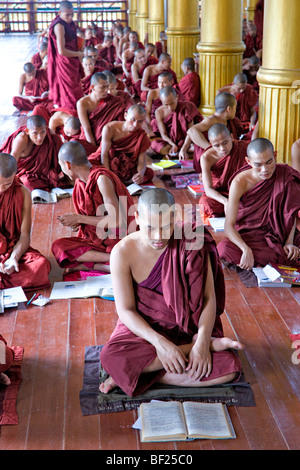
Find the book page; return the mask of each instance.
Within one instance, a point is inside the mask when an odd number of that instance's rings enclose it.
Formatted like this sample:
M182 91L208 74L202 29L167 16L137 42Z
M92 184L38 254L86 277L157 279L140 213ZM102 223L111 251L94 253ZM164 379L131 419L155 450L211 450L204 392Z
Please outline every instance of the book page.
M46 191L38 189L34 189L31 194L32 201L36 203L36 202L45 203L55 203L57 202L57 198L56 194L52 194Z
M231 437L231 435L226 418L223 405L220 403L205 403L185 402L183 405L188 431L188 435L191 437L199 436L220 438Z
M81 298L86 297L85 292L86 281L71 281L67 282L55 282L52 290L50 296L50 300L57 299Z
M108 275L94 276L90 276L86 278L85 292L85 296L87 297L98 296L102 295L102 290L105 289L112 289L112 281L111 274L106 274Z
M181 403L172 401L173 402L165 402L145 403L141 405L142 427L142 434L143 438L164 438L162 437L182 434L186 434L186 428L182 411L182 407Z

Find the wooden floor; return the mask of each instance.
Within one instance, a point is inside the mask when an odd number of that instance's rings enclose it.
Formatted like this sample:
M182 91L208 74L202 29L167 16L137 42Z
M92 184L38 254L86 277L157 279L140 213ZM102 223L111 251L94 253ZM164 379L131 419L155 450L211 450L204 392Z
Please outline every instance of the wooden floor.
M226 269L226 309L222 318L226 334L239 339L246 346L241 358L246 380L250 382L255 395L256 408L230 407L229 411L237 436L236 440L198 440L187 443L168 443L140 444L138 432L131 428L137 416L137 411L82 417L79 403L79 392L82 386L84 347L106 343L115 325L117 318L113 302L97 299L54 301L42 308L32 306L22 309L9 309L0 315L0 331L10 345L22 345L25 350L22 372L23 378L18 397L18 412L20 424L16 426L2 426L0 430L0 450L75 450L147 450L188 451L221 449L232 450L275 450L300 449L300 366L292 363L292 353L290 333L300 333L300 290L280 288L273 289L245 288L235 273ZM51 282L62 280L61 271L56 264L51 253L51 243L59 237L70 235L69 229L61 227L57 220L58 215L72 211L72 200L63 200L53 205L37 205L33 208L32 245L51 260ZM22 66L36 51L36 38L28 36L15 37L0 37L1 53L7 52L0 63L12 64L11 70L21 70ZM21 123L24 118L13 118L8 114L11 98L16 91L11 84L16 81L10 72L0 106L1 120L0 133L1 141ZM197 204L197 200L184 190L173 190L176 201L181 204ZM49 288L43 292L47 296L50 292ZM216 236L217 243L223 235Z

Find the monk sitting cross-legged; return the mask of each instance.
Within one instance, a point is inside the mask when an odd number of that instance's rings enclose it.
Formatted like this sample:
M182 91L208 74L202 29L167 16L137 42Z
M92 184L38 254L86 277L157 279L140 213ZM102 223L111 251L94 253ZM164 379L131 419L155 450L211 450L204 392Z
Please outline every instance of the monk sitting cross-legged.
M48 100L48 93L49 87L47 75L47 71L43 69L38 69L38 71L30 61L23 66L24 72L20 77L19 84L19 94L20 95L13 97L13 104L17 109L25 111L32 111L36 103L44 101L46 106L48 103L51 108L53 104Z
M249 142L245 141L232 139L230 132L225 124L215 124L208 130L208 138L212 147L205 151L201 158L202 172L202 180L204 187L204 193L199 202L201 211L205 217L224 217L228 201L229 185L229 181L239 168L245 165L245 158L247 154L247 149Z
M17 169L17 163L15 159L12 155L1 153L0 156L0 288L2 289L20 286L27 290L47 287L50 285L48 277L51 268L49 261L36 250L30 247L31 219L31 195L29 190L21 185L16 175Z
M147 99L147 95L150 90L158 88L158 77L161 73L165 71L169 71L173 74L174 84L177 84L177 77L175 72L171 68L172 61L172 57L167 53L162 53L159 58L158 64L149 65L144 71L142 79L141 88L142 93L141 94L141 100L146 103Z
M145 111L143 107L139 105L132 105L125 114L125 121L114 121L106 125L103 129L103 135L100 149L94 154L89 157L89 161L93 164L99 164L101 155L101 163L107 168L111 169L121 180L124 184L128 184L132 182L139 184L151 180L155 174L152 169L146 167L146 152L150 147L151 143L142 127L145 120Z
M265 266L269 263L300 266L300 235L296 227L298 212L300 208L300 174L288 165L282 164L276 164L274 148L268 139L258 138L249 143L247 150L247 166L240 169L230 184L229 198L226 213L225 231L228 239L221 241L218 246L219 255L225 262L236 265L243 269L250 270L255 266Z
M58 161L58 151L62 144L60 137L51 133L47 126L45 120L40 116L35 115L28 117L26 125L21 127L8 137L1 147L0 152L9 153L14 156L18 164L17 174L23 184L31 190L38 189L49 191L54 187L58 187L59 175L61 171Z
M109 340L100 353L101 364L109 376L100 386L100 392L107 393L118 385L127 395L136 396L142 393L155 383L189 387L210 386L236 380L242 370L237 355L228 348L242 349L242 345L237 341L224 337L220 316L224 310L225 292L223 272L214 241L204 227L194 227L189 223L191 229L195 228L195 239L191 242L191 235L180 234L181 224L175 225L175 205L173 196L166 190L159 188L145 190L139 198L136 220L140 230L127 236L114 247L111 256L111 269L116 307L119 318L116 327Z
M114 173L102 166L92 167L87 158L84 148L80 143L75 141L65 143L61 148L59 154L59 161L63 171L72 180L76 180L73 192L73 202L76 213L66 214L58 218L64 226L71 227L74 232L78 231L78 236L59 239L54 242L52 250L60 267L66 268L67 272L83 270L109 271L109 265L110 253L113 247L121 238L127 234L128 227L133 220L133 215L129 216L128 212L133 200L124 185Z

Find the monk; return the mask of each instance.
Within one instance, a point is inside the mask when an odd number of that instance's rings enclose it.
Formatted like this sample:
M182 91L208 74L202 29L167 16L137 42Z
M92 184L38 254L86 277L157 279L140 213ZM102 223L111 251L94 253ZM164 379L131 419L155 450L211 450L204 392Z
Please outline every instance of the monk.
M49 129L54 133L61 134L65 140L72 137L79 136L81 131L81 125L78 117L71 115L63 109L62 109L55 112L51 117L49 121Z
M236 380L240 373L241 368L238 356L228 348L244 348L239 342L224 337L220 316L223 312L225 296L224 277L214 241L205 229L195 237L201 237L201 247L193 249L188 243L184 233L179 239L174 232L174 198L169 192L161 188L145 190L138 199L138 210L135 215L140 230L127 236L114 247L111 254L111 269L117 313L119 317L117 325L108 342L101 351L100 358L104 370L109 374L109 378L100 385L100 392L107 393L118 386L129 396L138 396L155 383L189 387L211 386Z
M5 357L3 362L0 360L0 386L2 385L7 386L11 384L11 381L9 377L5 372L9 369L13 362L14 358L14 353L13 349L7 346L7 342L6 341L0 333L0 358L1 360L1 351L4 350L4 353Z
M241 169L231 182L226 214L225 231L228 238L217 245L220 256L225 262L236 265L245 270L250 270L255 266L264 266L270 263L300 266L300 236L296 227L297 215L300 208L300 174L288 165L276 164L274 148L271 142L266 139L260 138L252 141L248 147L246 160L249 165Z
M61 148L59 154L59 161L63 171L72 180L76 180L73 193L73 202L76 213L68 214L59 217L60 222L65 226L71 227L73 231L78 232L78 236L59 239L54 242L52 250L60 267L65 268L67 272L79 270L91 270L109 272L110 253L114 245L119 241L121 237L126 235L129 224L133 221L133 217L128 216L129 209L133 201L126 188L115 174L102 166L92 167L88 160L84 149L79 142L66 142Z
M108 84L108 93L114 96L116 96L120 98L123 102L123 105L126 111L127 110L134 104L134 102L129 93L125 91L118 88L118 82L116 77L111 71L105 70L103 72L107 78Z
M203 153L201 158L202 174L202 180L204 188L204 193L199 202L201 210L204 218L215 217L224 217L227 211L229 187L229 181L236 171L245 165L245 158L247 154L247 149L249 142L241 140L232 139L231 133L225 124L218 123L212 126L208 132L208 138L212 147Z
M50 98L57 106L72 109L76 109L76 103L83 95L81 80L83 72L80 60L83 58L83 52L78 50L76 28L73 18L74 11L72 3L68 1L61 1L59 13L52 22L49 29L48 58L48 76L50 91Z
M187 150L193 142L195 148L193 162L195 171L201 173L201 156L204 151L210 147L210 143L208 140L207 133L210 127L217 123L221 123L227 125L233 135L234 138L238 140L240 136L246 132L246 129L239 120L235 118L237 103L236 98L230 94L225 92L217 95L215 99L215 113L207 118L203 119L200 123L196 124L188 130L186 138L179 155L181 159L187 159L188 157Z
M186 101L179 101L177 91L171 86L166 86L160 90L160 98L162 102L162 106L157 109L155 113L155 119L151 124L154 132L159 132L160 138L152 141L151 146L153 151L162 155L167 156L174 157L178 156L180 150L185 140L187 131L195 124L201 121L203 118L199 111L193 103Z
M92 28L89 28L89 27L85 29L84 36L85 42L85 46L91 46L95 47L98 43L98 42L97 38L93 36L93 32Z
M121 98L108 94L108 83L106 75L103 73L95 73L91 79L91 90L90 94L80 99L77 103L77 111L83 130L82 128L81 138L86 140L95 146L99 146L102 138L102 130L105 124L114 120L123 120L125 108L124 104Z
M114 66L116 57L116 50L114 45L113 44L113 40L112 36L108 35L105 35L103 43L101 49L97 49L99 50L99 57L105 60L109 63L111 67Z
M29 190L21 185L16 175L17 171L17 161L12 155L1 153L0 156L0 288L2 289L21 286L24 290L44 288L50 285L48 277L50 270L50 262L36 250L30 247L31 219L31 195Z
M184 99L193 103L198 107L200 106L200 79L199 74L195 72L195 60L192 58L185 58L182 64L181 68L184 74L183 78L181 79L179 83L176 87L180 92L183 95Z
M143 74L145 70L149 65L146 52L144 49L137 49L134 53L134 60L131 66L131 74L130 74L132 86L132 94L141 97L141 86Z
M51 133L47 126L45 120L40 116L34 115L27 118L27 124L21 127L9 136L1 146L0 152L9 153L16 159L18 165L17 174L23 185L32 191L34 189L41 189L47 191L51 191L52 187L58 187L59 175L61 171L58 161L58 151L62 144L60 137Z
M256 105L258 104L259 97L258 95L251 85L248 84L247 76L243 73L240 73L235 75L234 79L232 84L222 87L217 93L226 92L232 94L237 99L237 104L236 117L240 119L243 122L249 123L249 130L251 131L254 127L256 123L257 119Z
M254 55L257 55L261 60L262 54L262 38L257 36L257 29L256 25L252 22L248 22L248 32L244 40L246 48L243 55L243 59L248 58Z
M92 57L87 55L88 56L84 56L82 60L82 64L85 76L82 79L82 86L84 95L88 95L90 92L90 84L92 75L97 72L101 71L98 67L95 71L95 65L94 61Z
M34 65L30 62L25 63L23 68L24 72L20 77L19 82L19 95L14 97L13 98L13 104L17 109L27 111L31 111L35 106L38 102L48 101L48 93L49 87L47 75L47 71L42 69L36 69Z
M48 43L46 42L41 42L39 46L39 51L31 57L31 62L34 66L37 69L41 68L44 59L47 55Z
M152 179L154 175L153 169L146 167L146 151L150 148L151 143L142 127L145 120L145 111L143 107L139 105L132 105L125 114L125 121L114 121L105 125L103 129L103 135L101 143L101 163L107 168L113 171L121 180L125 184L133 183L140 184L146 182ZM92 164L99 164L100 156L99 149L95 154L90 156L89 159Z
M141 85L141 91L143 92L141 95L141 100L146 103L148 92L152 90L157 88L158 77L161 73L165 71L169 71L173 74L174 84L177 84L177 77L175 72L171 69L172 61L172 57L167 53L162 53L159 57L158 63L153 65L149 65L144 71Z

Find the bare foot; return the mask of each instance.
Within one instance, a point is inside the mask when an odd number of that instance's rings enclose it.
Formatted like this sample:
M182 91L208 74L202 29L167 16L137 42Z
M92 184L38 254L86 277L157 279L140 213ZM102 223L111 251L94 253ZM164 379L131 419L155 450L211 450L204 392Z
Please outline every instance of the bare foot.
M106 394L110 392L112 390L117 387L117 385L113 379L111 378L113 377L108 377L104 382L100 384L99 389L101 392Z
M229 349L233 349L242 350L244 349L244 347L239 341L226 337L222 337L224 338L211 338L211 345L210 347L211 351L221 351Z
M11 381L7 375L3 373L0 373L0 384L7 386L11 384Z

